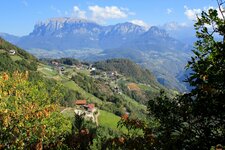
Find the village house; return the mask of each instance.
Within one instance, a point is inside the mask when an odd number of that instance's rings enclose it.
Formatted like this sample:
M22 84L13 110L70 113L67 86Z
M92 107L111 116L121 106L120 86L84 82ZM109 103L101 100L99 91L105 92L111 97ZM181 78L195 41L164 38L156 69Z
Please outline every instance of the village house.
M76 105L82 106L87 105L87 101L85 100L75 100L74 104L75 102L75 106Z
M16 51L14 50L10 50L9 53L11 55L15 55Z
M51 64L57 66L59 65L59 62L55 61L51 61Z
M96 69L97 68L93 67L92 66L91 71L96 71Z
M77 70L83 69L83 65L81 64L77 64L75 65L76 69L79 69Z
M88 104L86 100L75 100L75 102L74 102L76 106L78 106L82 107L88 111L89 112L94 112L95 110L95 104L91 103L92 104Z

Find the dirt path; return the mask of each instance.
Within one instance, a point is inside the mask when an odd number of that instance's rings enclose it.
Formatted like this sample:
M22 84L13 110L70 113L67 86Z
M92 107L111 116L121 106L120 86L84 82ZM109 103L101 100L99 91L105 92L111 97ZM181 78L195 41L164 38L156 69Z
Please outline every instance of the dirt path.
M67 110L71 109L73 108L68 107L70 108L66 108L61 111L61 113L62 113Z
M100 111L98 109L98 114L95 115L95 117L96 125L99 126L98 118L100 114Z

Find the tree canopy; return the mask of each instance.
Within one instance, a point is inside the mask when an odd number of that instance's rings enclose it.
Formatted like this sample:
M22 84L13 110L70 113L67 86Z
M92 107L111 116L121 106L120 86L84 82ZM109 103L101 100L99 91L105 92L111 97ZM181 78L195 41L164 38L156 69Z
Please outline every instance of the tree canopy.
M40 81L35 85L28 81L28 72L24 73L15 72L11 75L4 73L0 75L0 141L0 149L36 149L41 146L49 147L52 142L56 146L60 144L63 140L65 134L71 133L71 125L70 121L61 114L58 110L58 101L62 95L57 92L57 87L50 92L47 89L45 83Z

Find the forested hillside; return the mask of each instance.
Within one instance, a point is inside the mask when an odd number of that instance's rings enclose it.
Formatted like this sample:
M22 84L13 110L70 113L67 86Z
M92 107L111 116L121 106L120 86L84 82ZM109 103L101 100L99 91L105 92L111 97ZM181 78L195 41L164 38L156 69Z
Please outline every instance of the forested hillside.
M116 71L121 74L125 76L129 77L133 80L137 82L143 83L156 84L156 81L153 75L149 70L145 69L143 69L139 66L133 62L127 59L109 59L111 60L101 61L94 63L94 66L99 69L105 71Z

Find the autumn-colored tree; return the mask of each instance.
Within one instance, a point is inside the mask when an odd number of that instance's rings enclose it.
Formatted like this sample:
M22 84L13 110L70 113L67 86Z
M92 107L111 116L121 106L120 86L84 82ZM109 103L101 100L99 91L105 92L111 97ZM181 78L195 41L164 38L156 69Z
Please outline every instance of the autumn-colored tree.
M64 135L71 132L71 125L70 121L61 114L58 109L57 99L60 99L61 95L57 92L57 88L52 88L50 93L44 82L39 81L36 85L28 81L29 72L22 73L15 72L11 75L7 73L2 73L0 76L0 149L40 149L49 147L54 146L59 146L62 142Z

